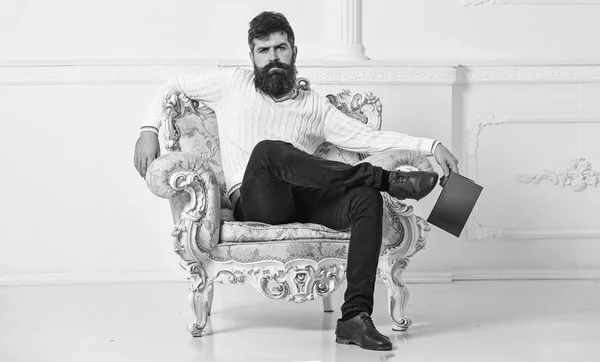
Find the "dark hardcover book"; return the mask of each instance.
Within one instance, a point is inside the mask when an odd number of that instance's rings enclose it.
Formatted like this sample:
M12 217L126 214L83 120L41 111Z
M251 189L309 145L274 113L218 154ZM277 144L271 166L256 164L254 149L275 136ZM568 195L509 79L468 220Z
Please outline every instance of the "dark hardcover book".
M465 177L455 173L450 173L449 177L442 177L440 183L443 189L427 221L457 237L459 237L483 189L484 188L473 181Z

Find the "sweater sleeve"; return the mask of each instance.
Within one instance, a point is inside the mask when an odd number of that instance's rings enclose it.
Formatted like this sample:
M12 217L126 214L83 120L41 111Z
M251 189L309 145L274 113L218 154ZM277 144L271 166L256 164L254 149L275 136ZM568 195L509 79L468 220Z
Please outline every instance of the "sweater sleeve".
M374 153L392 149L411 150L419 151L423 156L432 156L435 149L440 142L432 139L416 137L396 132L376 130L358 121L347 116L332 105L329 101L325 99L323 105L324 134L326 141L339 147L350 151L364 153Z
M156 133L162 124L162 110L164 97L168 94L175 93L182 93L191 99L199 101L205 105L214 109L222 99L224 91L228 85L236 68L220 68L213 72L199 75L195 74L191 75L188 74L179 76L168 81L157 90L148 107L142 121L141 130L147 130L156 129Z

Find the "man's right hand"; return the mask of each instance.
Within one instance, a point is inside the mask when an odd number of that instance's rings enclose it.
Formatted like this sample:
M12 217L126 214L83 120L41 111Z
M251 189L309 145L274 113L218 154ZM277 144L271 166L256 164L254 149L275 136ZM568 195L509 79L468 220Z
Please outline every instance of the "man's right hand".
M147 131L142 131L136 143L134 157L134 164L141 177L145 177L148 167L156 158L160 157L160 148L158 138L155 132Z

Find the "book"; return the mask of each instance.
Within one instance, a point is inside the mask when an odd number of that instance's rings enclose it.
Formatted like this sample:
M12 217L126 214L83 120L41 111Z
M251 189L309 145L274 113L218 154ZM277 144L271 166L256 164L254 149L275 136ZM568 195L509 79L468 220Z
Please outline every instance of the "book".
M459 174L450 172L449 177L441 177L440 184L443 188L427 220L428 222L457 237L461 234L468 219L483 189L484 188L473 181Z

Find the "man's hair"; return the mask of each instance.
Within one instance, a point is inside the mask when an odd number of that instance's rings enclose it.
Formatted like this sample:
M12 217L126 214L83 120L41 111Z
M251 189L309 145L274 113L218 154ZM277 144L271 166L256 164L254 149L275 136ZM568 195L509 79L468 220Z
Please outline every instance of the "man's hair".
M293 31L288 21L284 15L280 13L264 11L251 20L248 32L248 44L252 52L253 50L253 39L267 39L272 33L283 32L287 34L288 40L292 48L294 47L295 39Z

